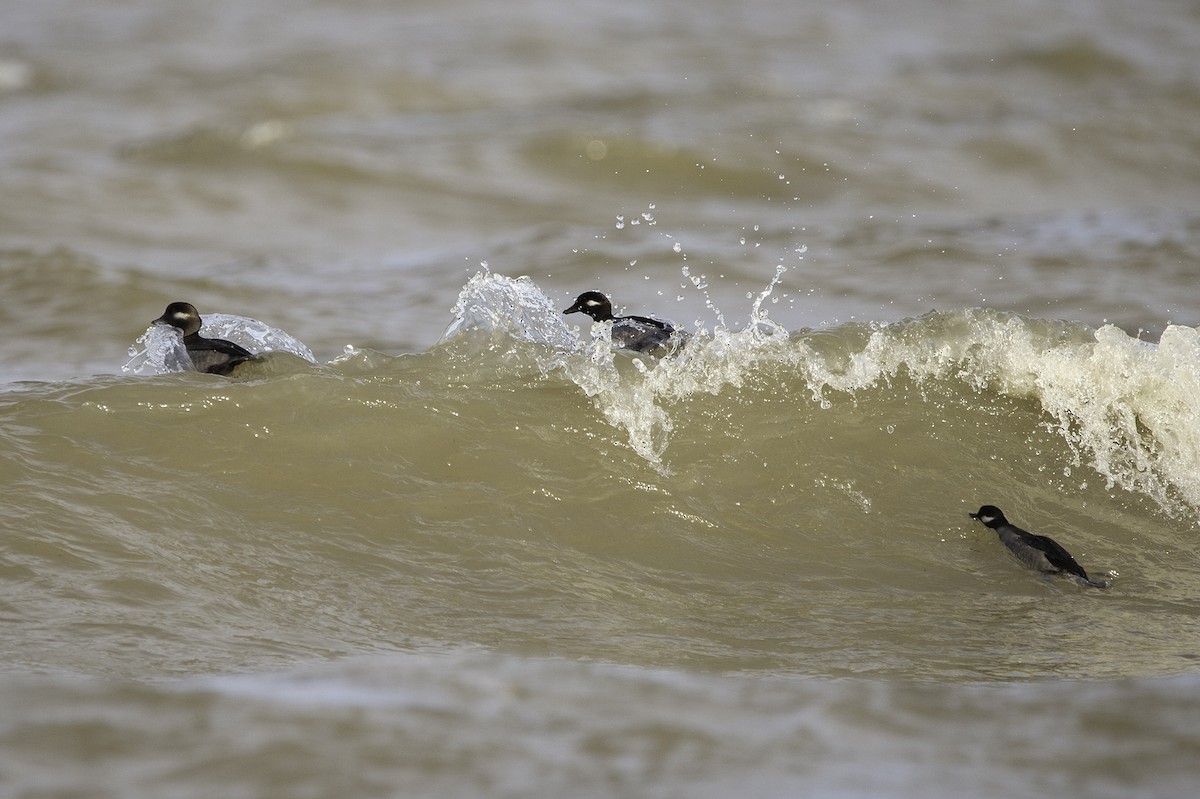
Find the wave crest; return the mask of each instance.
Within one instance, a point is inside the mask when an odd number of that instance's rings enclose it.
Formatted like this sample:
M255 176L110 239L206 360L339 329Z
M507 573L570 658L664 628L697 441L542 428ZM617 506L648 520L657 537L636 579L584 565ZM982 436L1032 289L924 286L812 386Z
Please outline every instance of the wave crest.
M1034 319L982 309L935 313L890 324L853 324L827 330L788 331L767 317L761 305L773 282L753 304L744 329L696 329L687 345L674 356L656 359L611 350L606 325L593 325L590 338L576 339L541 289L529 278L513 279L488 273L475 276L463 290L443 342L482 332L494 346L533 345L533 357L544 374L558 373L579 387L610 424L626 431L630 448L656 469L667 470L666 455L691 397L744 389L753 378L769 373L804 382L814 402L826 410L857 399L906 376L918 388L943 384L983 411L981 394L1036 400L1047 418L1044 423L1065 441L1077 462L1086 462L1114 486L1150 497L1167 512L1200 507L1200 334L1193 328L1169 326L1158 344L1142 341L1108 325L1095 330L1081 323ZM772 381L757 381L739 401L748 413L769 413L770 403L757 401Z

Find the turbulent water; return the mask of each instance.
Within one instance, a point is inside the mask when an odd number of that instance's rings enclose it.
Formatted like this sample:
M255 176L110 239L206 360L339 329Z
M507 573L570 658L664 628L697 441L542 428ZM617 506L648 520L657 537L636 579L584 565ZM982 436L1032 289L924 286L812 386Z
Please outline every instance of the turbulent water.
M502 796L1187 796L1200 778L1200 526L1200 159L1200 16L1188 2L1016 2L992 9L940 2L583 5L527 2L205 4L15 0L0 12L0 507L0 795L17 797ZM692 335L670 358L611 351L608 325L561 312L585 289L606 290L622 312L670 317ZM1064 545L1105 590L1030 572L969 514L985 503ZM261 353L228 378L192 372L178 332L149 324L170 301L194 302L212 335Z

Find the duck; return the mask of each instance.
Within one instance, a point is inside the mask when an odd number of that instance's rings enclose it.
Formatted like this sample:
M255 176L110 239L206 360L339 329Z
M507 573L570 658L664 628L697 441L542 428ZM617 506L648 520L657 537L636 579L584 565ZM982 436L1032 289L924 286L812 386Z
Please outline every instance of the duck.
M1034 570L1049 574L1059 574L1074 578L1090 587L1107 588L1107 582L1089 577L1087 573L1065 549L1050 537L1031 533L1012 524L998 507L984 504L977 512L967 513L969 517L996 531L1002 543L1020 560Z
M155 325L168 325L181 331L185 347L193 368L199 372L228 376L236 366L257 356L239 345L223 339L207 338L198 335L202 325L202 320L197 310L192 304L184 302L171 302L160 317L151 323Z
M612 322L612 341L617 348L646 354L663 354L671 352L685 340L687 334L677 329L669 322L642 316L614 316L610 299L600 291L586 291L578 296L573 305L564 310L562 314L583 313L597 322Z

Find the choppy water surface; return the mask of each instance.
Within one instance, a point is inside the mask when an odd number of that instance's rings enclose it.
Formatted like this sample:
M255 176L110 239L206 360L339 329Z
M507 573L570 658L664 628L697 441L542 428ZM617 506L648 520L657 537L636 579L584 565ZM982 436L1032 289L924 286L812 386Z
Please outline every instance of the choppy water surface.
M0 12L0 319L0 615L6 660L0 679L0 792L16 796L617 796L796 796L1184 795L1196 781L1200 459L1200 302L1193 287L1200 244L1200 76L1194 56L1200 18L1187 3L1018 3L984 10L939 2L617 6L339 3L267 3L252 4L13 2ZM679 356L659 361L610 352L606 327L560 314L582 289L608 290L620 308L672 318L694 334ZM1111 588L1095 591L1028 572L967 512L986 502L1059 541ZM268 354L228 379L188 372L175 332L146 326L174 299L196 303L211 334Z

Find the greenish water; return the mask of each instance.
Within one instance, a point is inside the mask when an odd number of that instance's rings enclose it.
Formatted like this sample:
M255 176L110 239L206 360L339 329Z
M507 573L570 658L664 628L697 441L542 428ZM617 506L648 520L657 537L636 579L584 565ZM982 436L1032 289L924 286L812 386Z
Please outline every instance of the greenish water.
M1200 473L1200 303L1196 299L1200 16L1186 3L1027 3L984 9L939 2L607 5L434 3L18 3L5 7L0 33L0 466L0 793L19 797L532 796L1182 796L1196 780ZM581 290L607 290L621 310L672 318L694 334L680 356L658 362L609 353L605 330L560 314ZM172 337L146 327L173 300L193 301L217 334L274 353L227 378L180 372ZM966 513L987 502L1058 542L1111 587L1096 591L1029 572Z

